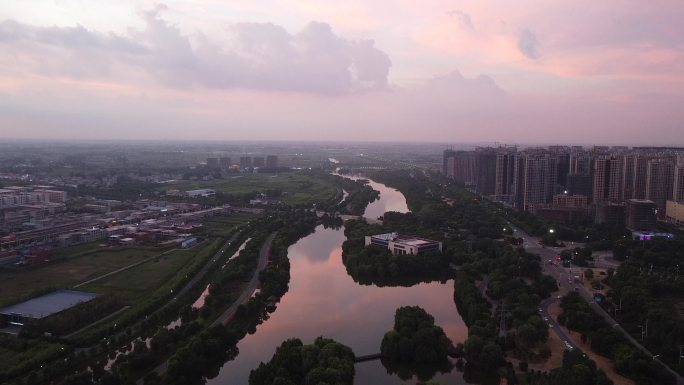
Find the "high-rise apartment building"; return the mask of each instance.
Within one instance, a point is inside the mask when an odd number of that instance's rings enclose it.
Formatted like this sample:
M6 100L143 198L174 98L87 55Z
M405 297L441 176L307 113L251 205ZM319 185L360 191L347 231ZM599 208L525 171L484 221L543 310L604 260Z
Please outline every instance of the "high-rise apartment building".
M632 194L631 198L636 199L646 199L646 188L647 176L648 164L650 160L654 158L654 156L647 154L636 154L634 158L634 162L633 171L634 175L632 179L633 182L632 187Z
M278 156L274 155L270 155L266 156L266 167L270 169L274 169L278 168L279 164L279 161Z
M221 169L226 170L230 168L231 166L231 158L229 157L221 157L219 160L219 162Z
M672 199L676 202L684 202L684 153L677 154L677 158L674 170L673 186L673 194Z
M493 149L485 149L476 151L477 157L477 183L476 181L477 190L480 194L488 196L495 194L496 176L497 152Z
M553 195L554 188L557 177L556 172L557 172L556 157L550 154L539 152L531 152L527 153L520 153L516 161L514 175L515 180L514 183L515 204L519 209L528 210L533 204L541 204L551 202Z
M497 154L496 159L495 196L497 200L508 202L512 193L515 158L515 151L508 151L506 152L501 152Z
M451 174L449 171L449 164L451 164L451 168L453 169L454 157L456 153L453 149L447 149L443 151L443 166L442 171L445 176L449 178L453 178L454 177L453 172Z
M252 166L252 158L248 156L243 156L245 157L240 157L240 167L244 169L247 168L251 168Z
M654 228L656 224L656 208L654 202L649 200L629 199L627 202L626 227L633 230L649 230Z
M253 157L252 162L253 167L264 167L265 165L265 158L262 156L256 156L258 157Z
M600 156L594 160L592 179L593 178L592 188L593 190L593 202L618 202L622 200L622 165L621 159L614 156Z
M654 159L648 162L646 184L646 199L653 201L655 204L658 218L665 219L666 202L672 198L674 187L674 165L669 159Z
M591 157L589 154L581 152L575 152L570 154L569 159L569 174L573 174L590 175L591 171Z
M210 157L206 159L207 166L208 168L213 169L218 169L219 167L219 159L214 157Z

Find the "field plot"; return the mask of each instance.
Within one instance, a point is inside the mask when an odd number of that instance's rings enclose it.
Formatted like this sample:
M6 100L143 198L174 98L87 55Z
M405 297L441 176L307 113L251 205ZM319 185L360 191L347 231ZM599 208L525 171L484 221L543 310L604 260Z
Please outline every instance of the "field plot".
M211 237L224 237L235 227L246 223L257 217L255 214L247 213L237 213L224 217L216 217L208 219L203 223L208 236Z
M109 293L117 295L129 303L137 301L151 294L165 282L168 281L178 273L186 264L190 262L204 245L204 243L194 248L186 250L175 250L142 264L125 271L110 276L79 288L84 290L104 294Z
M259 193L282 192L282 200L289 204L305 204L318 202L334 197L337 192L336 186L327 181L299 173L284 173L279 175L265 174L245 174L235 177L210 181L196 181L181 182L165 185L165 189L177 189L182 191L195 189L210 188L228 194L243 194L255 192Z
M113 249L103 248L94 252L41 265L19 269L8 269L0 270L0 282L4 282L0 294L0 306L5 306L25 297L32 293L53 288L57 289L68 288L80 283L126 266L131 265L158 254L162 251L139 248Z

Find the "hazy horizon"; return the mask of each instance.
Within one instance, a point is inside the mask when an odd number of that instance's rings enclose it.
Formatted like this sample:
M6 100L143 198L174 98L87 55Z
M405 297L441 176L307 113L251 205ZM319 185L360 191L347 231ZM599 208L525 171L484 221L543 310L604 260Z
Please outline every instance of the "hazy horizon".
M95 2L38 0L3 4L0 13L0 136L4 140L143 140L365 142L546 145L550 144L682 146L684 138L684 2L665 0L656 7L644 3L567 1L512 3L500 1L434 1L427 5L408 1L331 3L296 0L235 3L210 0L154 2L144 1Z

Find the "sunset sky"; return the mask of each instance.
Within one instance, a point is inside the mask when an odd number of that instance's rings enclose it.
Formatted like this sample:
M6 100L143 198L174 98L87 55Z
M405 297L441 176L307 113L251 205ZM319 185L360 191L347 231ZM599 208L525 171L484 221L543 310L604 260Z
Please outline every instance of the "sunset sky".
M204 0L184 1L5 0L0 6L0 138L99 139L341 140L448 142L477 142L684 145L684 1L585 0L409 1Z

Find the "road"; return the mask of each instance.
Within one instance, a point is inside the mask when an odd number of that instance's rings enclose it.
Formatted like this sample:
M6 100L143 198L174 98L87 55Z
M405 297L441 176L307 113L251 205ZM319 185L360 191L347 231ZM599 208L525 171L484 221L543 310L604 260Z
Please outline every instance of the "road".
M225 251L235 240L239 234L237 232L221 246L221 247L207 263L196 273L194 277L185 284L176 294L176 295L155 312L159 312L170 306L177 301L178 298L183 296L197 284L216 263L219 258ZM125 334L126 330L123 329L116 334L107 338L108 340L113 341L121 335ZM94 346L78 348L75 352L78 352L96 347ZM98 323L102 320L98 320L92 324L85 327L84 329L89 327L96 323ZM72 336L76 333L73 333L69 336Z
M559 248L542 247L538 244L539 238L533 237L526 233L521 229L514 225L510 224L514 231L516 237L524 239L523 247L529 252L540 255L543 271L555 278L559 285L559 293L563 295L570 291L575 290L587 301L593 310L603 318L610 325L616 330L620 331L632 344L661 364L672 374L677 378L678 384L684 385L684 378L677 373L656 357L635 339L626 331L602 308L593 300L593 293L587 290L583 285L569 282L568 280L573 278L572 271L580 269L576 267L568 270L559 264L549 264L547 260L554 260L563 249ZM573 342L562 331L556 321L548 313L548 306L559 300L556 298L551 298L542 302L541 313L549 319L553 329L563 340L568 342L574 346ZM603 255L602 258L610 267L617 267L614 260ZM566 246L566 248L573 248L579 246L578 244Z
M259 274L266 266L269 259L272 243L277 233L272 233L265 241L260 250L257 268L249 282L244 288L239 298L210 325L213 326L220 324L226 324L234 315L239 305L246 303L250 298L259 285ZM161 376L168 368L168 359L152 370ZM139 379L136 384L143 385L143 379Z
M218 324L226 324L234 315L239 305L246 303L251 297L259 285L259 273L265 269L269 259L272 243L277 233L272 233L266 240L262 246L259 253L259 258L257 268L249 282L235 302L212 323L212 327Z
M199 282L216 263L225 252L235 240L238 237L239 233L237 233L224 243L221 247L214 255L195 275L192 279L185 284L183 288L176 293L176 294L164 307L170 306L172 304L176 302L177 298L184 296L190 290Z

